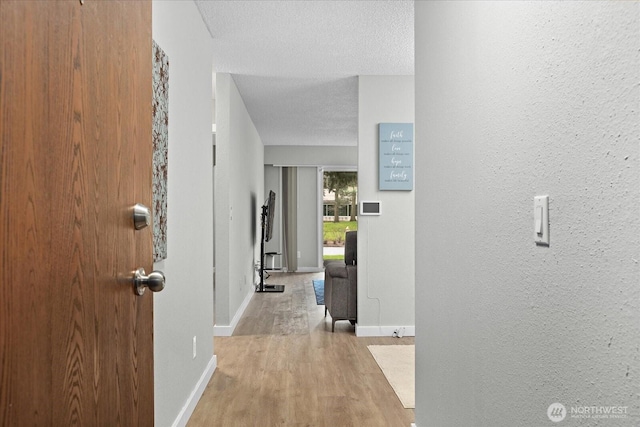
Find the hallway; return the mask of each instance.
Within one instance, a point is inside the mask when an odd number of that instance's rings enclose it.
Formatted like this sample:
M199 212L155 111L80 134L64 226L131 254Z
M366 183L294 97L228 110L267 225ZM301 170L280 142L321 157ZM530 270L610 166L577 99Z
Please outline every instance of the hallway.
M284 294L255 294L232 337L215 337L215 347L218 358L218 366L191 418L188 426L385 426L408 427L414 420L414 410L403 407L367 349L368 344L414 344L414 338L355 338L353 325L345 321L337 322L335 333L331 333L330 317L324 318L324 306L316 305L311 279L324 277L322 273L287 274L275 273L269 279L269 284L282 284L286 285Z

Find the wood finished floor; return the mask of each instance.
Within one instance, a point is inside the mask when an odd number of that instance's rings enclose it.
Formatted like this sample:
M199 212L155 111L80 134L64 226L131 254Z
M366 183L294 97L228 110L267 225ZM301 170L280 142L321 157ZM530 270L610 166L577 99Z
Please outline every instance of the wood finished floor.
M258 293L254 295L232 337L214 337L214 350L218 357L218 366L188 424L189 427L210 426L353 426L408 427L414 420L414 410L404 408L368 350L367 344L414 344L414 338L408 337L398 339L389 337L355 338L354 327L347 321L339 321L331 334L331 317L324 318L324 306L316 305L311 279L324 277L322 273L300 274L272 274L268 284L285 284L285 292L281 294Z

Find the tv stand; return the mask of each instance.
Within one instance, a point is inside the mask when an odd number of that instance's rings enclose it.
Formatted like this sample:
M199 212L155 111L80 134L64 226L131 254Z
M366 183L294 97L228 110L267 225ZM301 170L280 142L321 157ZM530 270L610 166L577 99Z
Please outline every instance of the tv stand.
M273 285L264 283L265 265L265 228L266 224L267 212L268 208L266 204L262 206L261 223L262 232L261 247L260 277L260 284L256 288L256 292L280 293L284 292L285 285Z
M257 292L284 292L285 285L277 285L263 284L261 290L260 286L257 290Z

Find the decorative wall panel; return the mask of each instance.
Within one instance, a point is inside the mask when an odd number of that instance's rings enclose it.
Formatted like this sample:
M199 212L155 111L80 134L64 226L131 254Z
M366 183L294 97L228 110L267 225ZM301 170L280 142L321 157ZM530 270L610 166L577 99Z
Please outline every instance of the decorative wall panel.
M153 175L153 254L154 262L167 258L167 189L168 167L168 130L169 60L164 51L153 40Z

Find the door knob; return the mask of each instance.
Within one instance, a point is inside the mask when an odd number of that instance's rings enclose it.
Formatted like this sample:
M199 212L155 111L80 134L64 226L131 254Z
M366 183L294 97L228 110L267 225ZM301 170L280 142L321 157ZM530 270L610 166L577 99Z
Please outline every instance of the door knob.
M163 273L159 271L154 271L147 276L143 268L139 268L134 274L133 281L135 290L138 295L142 296L145 292L145 288L149 288L152 292L158 292L163 290L165 285L165 277Z

